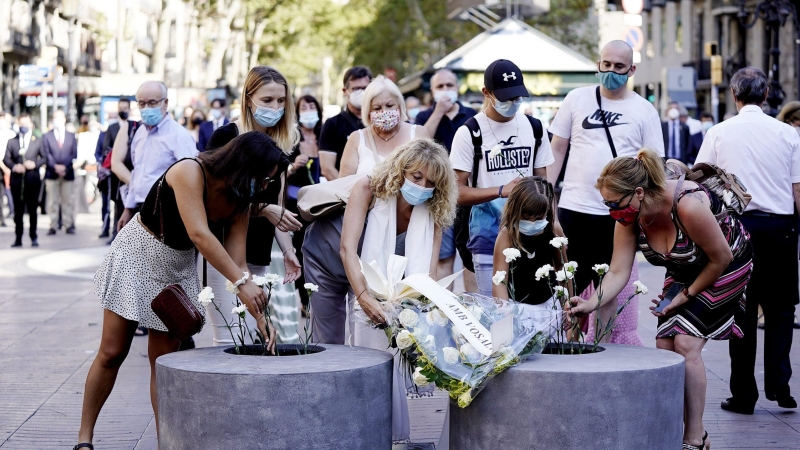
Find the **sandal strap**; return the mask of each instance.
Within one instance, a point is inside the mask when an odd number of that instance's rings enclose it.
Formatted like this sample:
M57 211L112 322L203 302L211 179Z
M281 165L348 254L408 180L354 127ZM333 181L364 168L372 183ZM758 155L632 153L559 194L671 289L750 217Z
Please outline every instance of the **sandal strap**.
M87 448L90 450L94 450L93 444L89 443L80 443L73 447L73 450L78 450L82 448Z
M696 446L691 444L685 443L683 443L682 448L682 450L702 450L703 448L703 446Z

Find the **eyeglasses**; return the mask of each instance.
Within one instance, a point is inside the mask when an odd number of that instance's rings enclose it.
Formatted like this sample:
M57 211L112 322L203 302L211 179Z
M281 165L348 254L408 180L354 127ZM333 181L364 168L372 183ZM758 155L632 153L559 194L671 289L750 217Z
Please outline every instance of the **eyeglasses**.
M148 107L152 108L158 106L161 102L165 100L167 98L163 98L159 100L141 101L137 101L137 103L140 109L145 109L143 108Z
M611 210L616 210L623 209L630 205L632 201L632 196L636 191L634 190L624 196L616 201L611 201L603 200L603 203ZM630 196L631 198L625 206L620 205L623 200Z

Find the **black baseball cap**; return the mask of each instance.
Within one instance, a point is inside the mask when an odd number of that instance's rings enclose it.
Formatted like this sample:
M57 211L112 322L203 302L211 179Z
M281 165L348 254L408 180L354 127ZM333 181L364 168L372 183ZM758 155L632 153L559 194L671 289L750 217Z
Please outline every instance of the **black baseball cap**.
M518 97L528 97L529 93L524 85L522 72L517 65L510 61L503 59L499 59L490 64L484 74L484 85L499 101L503 102Z

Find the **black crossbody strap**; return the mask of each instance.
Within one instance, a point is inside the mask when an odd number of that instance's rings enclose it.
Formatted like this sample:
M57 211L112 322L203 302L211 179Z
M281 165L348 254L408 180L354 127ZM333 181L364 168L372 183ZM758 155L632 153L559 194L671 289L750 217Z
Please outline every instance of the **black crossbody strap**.
M532 168L535 163L537 154L540 147L542 143L542 139L544 134L542 122L538 119L526 114L526 116L532 127L535 140L535 145L533 151L532 160Z
M601 103L600 86L598 86L596 90L596 98L598 106L602 119L603 126L606 133L607 138L613 157L616 158L617 154L609 128L607 124L606 115L602 108Z
M464 124L469 130L473 146L473 161L471 187L477 187L477 182L480 165L480 161L483 157L482 152L482 135L480 127L474 116L467 120Z

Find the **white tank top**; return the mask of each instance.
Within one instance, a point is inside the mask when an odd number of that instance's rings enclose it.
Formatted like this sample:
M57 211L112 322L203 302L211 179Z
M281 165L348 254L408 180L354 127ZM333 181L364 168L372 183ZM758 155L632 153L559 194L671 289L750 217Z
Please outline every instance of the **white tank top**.
M382 162L385 158L377 154L377 151L374 151L367 146L367 137L364 129L358 130L359 135L358 160L357 175L371 175L377 163ZM409 141L415 139L415 135L416 125L412 125Z

